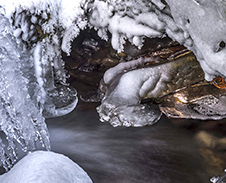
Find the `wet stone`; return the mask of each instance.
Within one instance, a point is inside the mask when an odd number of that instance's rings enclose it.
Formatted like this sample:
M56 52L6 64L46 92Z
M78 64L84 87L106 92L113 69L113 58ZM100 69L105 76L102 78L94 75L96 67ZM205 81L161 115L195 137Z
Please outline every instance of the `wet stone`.
M194 54L189 51L184 47L173 41L167 37L163 38L145 39L143 49L139 49L127 42L125 44L124 52L118 53L112 48L110 43L100 39L94 30L89 29L82 32L72 45L72 52L70 57L63 55L63 57L66 61L66 68L70 76L69 81L70 83L75 82L83 83L90 88L89 92L79 94L84 101L98 101L103 97L106 92L110 93L110 90L114 89L111 84L106 85L100 82L103 77L104 72L108 69L122 63L137 59L149 60L149 61L139 65L127 69L124 73L140 69L153 68L158 68L160 73L169 73L166 78L161 80L160 82L156 80L156 86L160 83L164 83L161 89L152 90L150 86L150 91L147 91L145 95L140 98L140 103L148 103L149 101L158 103L160 108L163 113L172 118L211 119L221 119L225 117L226 113L224 109L225 91L221 90L224 85L224 80L218 77L210 84L204 83L200 85L193 85L204 81L204 74ZM122 73L115 77L115 83L121 77ZM101 83L99 89L98 88L99 83Z
M223 90L218 88L211 84L205 83L201 84L198 84L179 91L171 95L164 97L162 103L159 105L162 112L166 115L171 118L183 118L200 119L205 120L210 119L217 120L222 119L226 117L226 90Z

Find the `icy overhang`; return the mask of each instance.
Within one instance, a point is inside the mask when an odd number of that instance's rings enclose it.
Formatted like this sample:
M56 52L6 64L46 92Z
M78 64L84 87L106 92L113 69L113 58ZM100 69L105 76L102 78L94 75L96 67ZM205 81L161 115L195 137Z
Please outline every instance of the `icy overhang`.
M179 0L181 1L173 0L166 0L170 8L171 14L178 27L183 30L184 34L189 34L189 35L193 42L194 43L190 45L185 42L183 44L193 51L196 55L202 67L205 72L207 80L211 80L216 75L221 75L226 76L226 61L225 63L226 55L226 51L225 47L226 39L226 1L222 0Z
M225 63L226 53L226 0L169 0L163 1L159 0L145 1L139 1L134 0L127 2L119 0L113 1L102 1L96 0L94 3L90 2L91 12L89 18L90 24L97 28L100 36L106 39L106 32L110 30L112 46L119 51L123 50L124 39L127 39L136 46L141 47L143 37L161 37L166 34L173 39L186 46L195 53L205 73L205 77L207 80L211 80L217 75L226 76L226 67Z

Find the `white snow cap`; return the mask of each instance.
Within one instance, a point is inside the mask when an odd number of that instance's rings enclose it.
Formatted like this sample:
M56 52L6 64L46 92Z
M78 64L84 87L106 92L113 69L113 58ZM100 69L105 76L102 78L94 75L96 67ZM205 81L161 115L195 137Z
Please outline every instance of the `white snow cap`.
M87 174L82 168L67 157L63 155L48 151L38 151L31 153L26 156L15 165L9 172L4 174L0 176L0 182L3 183L92 183L92 181Z

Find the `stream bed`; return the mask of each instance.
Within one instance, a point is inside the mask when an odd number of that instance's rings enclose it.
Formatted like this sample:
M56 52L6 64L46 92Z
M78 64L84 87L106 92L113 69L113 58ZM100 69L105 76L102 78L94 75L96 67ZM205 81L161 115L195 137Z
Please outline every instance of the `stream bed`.
M183 183L189 183L193 182L200 183L207 183L212 176L207 172L205 162L199 151L199 147L195 141L193 132L185 129L176 128L164 115L156 125L139 128L131 128L121 127L115 128L107 123L101 123L95 108L97 107L98 103L84 103L80 101L75 110L71 113L65 116L47 120L47 124L49 129L51 141L52 150L66 155L79 164L90 176L94 183Z

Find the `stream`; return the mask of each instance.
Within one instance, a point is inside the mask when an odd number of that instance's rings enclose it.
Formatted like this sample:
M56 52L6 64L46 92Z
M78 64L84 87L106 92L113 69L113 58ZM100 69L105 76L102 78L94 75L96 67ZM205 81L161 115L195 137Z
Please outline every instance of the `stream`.
M65 116L47 120L47 124L49 129L51 141L52 150L66 155L79 164L90 176L94 183L183 183L189 183L193 182L200 183L207 183L212 176L207 173L203 158L198 151L198 147L194 140L194 133L190 130L176 128L164 115L156 125L139 128L113 127L107 123L101 123L95 108L100 104L98 103L85 103L79 100L79 104L73 112Z

